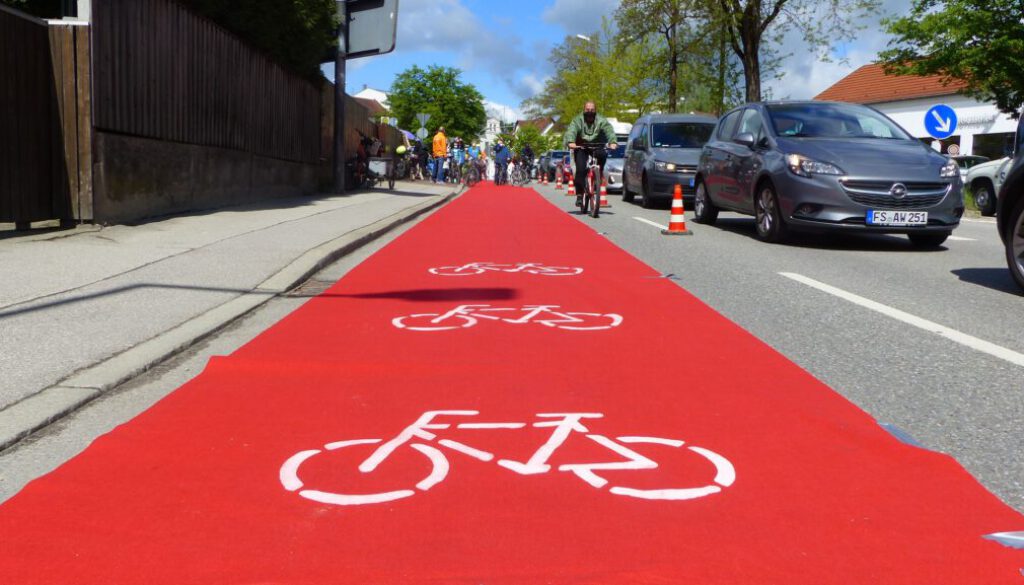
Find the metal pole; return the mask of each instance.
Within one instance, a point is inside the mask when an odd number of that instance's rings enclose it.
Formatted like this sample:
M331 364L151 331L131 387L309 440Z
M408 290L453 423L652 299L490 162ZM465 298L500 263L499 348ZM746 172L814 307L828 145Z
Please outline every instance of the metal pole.
M347 9L346 2L337 2L338 11L340 20L338 35L338 49L335 61L335 111L333 162L334 180L333 184L335 193L345 193L345 151L344 147L345 127L345 107L346 97L345 88L348 24Z

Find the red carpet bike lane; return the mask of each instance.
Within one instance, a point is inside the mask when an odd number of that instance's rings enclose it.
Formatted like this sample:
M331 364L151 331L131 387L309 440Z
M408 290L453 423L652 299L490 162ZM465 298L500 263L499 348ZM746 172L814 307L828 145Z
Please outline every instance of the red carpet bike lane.
M229 357L213 359L203 374L0 506L0 583L19 584L531 584L1023 584L1024 552L1003 545L991 534L1024 530L1024 518L986 491L950 457L900 443L864 413L771 349L531 190L483 185L470 191L380 251L320 296Z

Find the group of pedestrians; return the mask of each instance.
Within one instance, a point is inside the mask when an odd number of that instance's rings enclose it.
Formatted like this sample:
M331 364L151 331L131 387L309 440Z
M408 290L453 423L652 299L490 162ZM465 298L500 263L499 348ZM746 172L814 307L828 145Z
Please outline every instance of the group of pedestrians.
M457 137L449 141L443 125L433 137L430 153L433 164L431 178L435 184L450 181L458 181L469 168L469 164L474 165L481 178L489 178L500 184L507 182L511 166L516 163L524 164L527 169L532 168L534 161L534 153L530 145L525 145L518 156L500 137L489 153L478 145L466 146L463 140Z

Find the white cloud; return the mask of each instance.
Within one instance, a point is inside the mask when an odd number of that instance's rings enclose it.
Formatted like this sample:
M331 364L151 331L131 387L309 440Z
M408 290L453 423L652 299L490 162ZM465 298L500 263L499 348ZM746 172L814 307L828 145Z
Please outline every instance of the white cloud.
M770 88L773 99L811 99L861 66L876 61L878 53L886 48L891 37L880 23L883 18L894 15L901 16L907 11L908 0L883 0L880 12L854 24L862 25L864 29L857 33L855 40L842 46L830 63L822 61L819 54L811 53L800 35L793 31L785 40L780 48L782 54L787 56L782 67L785 74L781 80L763 78L763 87Z
M544 59L546 52L538 54L535 46L530 53L523 50L523 41L500 22L488 26L463 4L461 0L403 0L402 5L402 15L399 21L398 37L400 41L398 51L450 52L458 56L457 66L465 71L485 71L508 86L517 96L524 99L535 94L532 84L519 82L524 78L516 73L523 70L532 70L537 62Z
M544 9L541 16L545 22L560 26L568 35L583 34L589 33L600 29L602 16L612 17L619 4L619 0L556 0L553 4Z
M517 107L488 100L484 101L485 110L489 118L497 118L507 123L511 123L522 118L522 113Z

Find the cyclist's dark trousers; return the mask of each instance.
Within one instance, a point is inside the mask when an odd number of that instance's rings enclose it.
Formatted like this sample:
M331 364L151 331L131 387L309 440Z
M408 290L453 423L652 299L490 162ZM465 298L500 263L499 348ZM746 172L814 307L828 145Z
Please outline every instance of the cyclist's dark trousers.
M577 195L582 196L585 192L586 177L588 169L587 168L588 152L584 149L579 148L574 151L575 171L574 184ZM595 156L603 174L603 172L607 158L607 152L602 149L595 152Z

